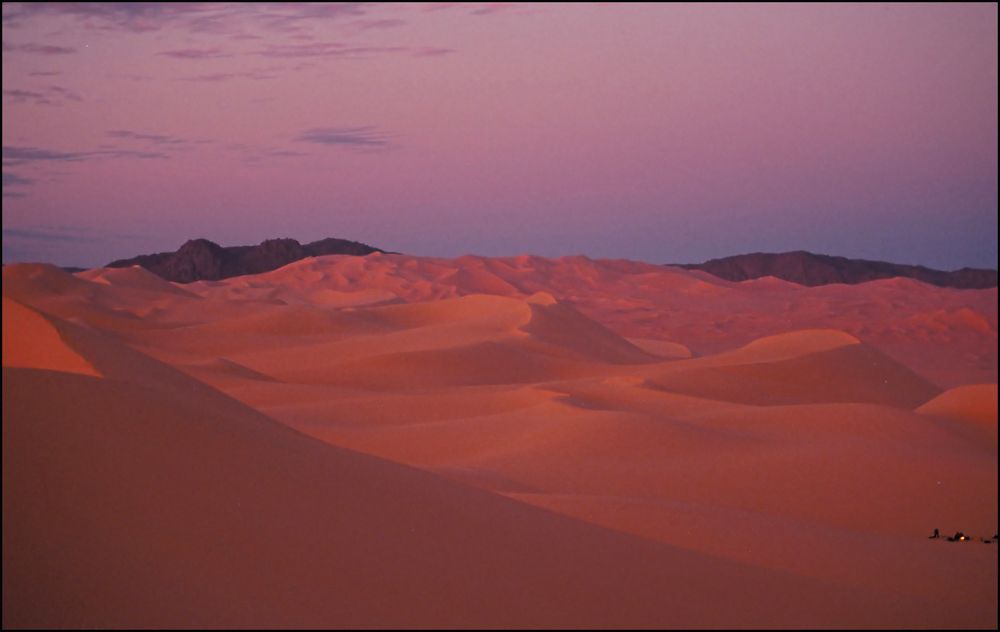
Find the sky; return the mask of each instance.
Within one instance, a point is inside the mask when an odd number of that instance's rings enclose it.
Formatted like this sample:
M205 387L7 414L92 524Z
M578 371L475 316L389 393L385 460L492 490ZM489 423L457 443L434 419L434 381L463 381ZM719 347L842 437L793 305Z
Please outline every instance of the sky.
M89 267L142 253L172 251L190 238L205 237L223 245L254 244L268 238L349 238L393 251L430 256L582 255L667 263L695 262L741 253L798 250L951 269L997 266L997 4L445 4L3 3L3 262L38 261Z

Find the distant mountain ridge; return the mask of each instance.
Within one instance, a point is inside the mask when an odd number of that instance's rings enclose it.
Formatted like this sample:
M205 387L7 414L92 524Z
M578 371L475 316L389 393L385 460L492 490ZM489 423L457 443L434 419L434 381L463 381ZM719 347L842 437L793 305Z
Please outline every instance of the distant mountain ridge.
M671 264L684 269L701 270L730 281L742 281L768 276L807 286L815 286L838 283L851 284L896 277L910 278L941 287L964 289L978 289L996 287L998 283L997 270L970 268L966 267L955 271L943 271L920 266L816 254L805 251L780 253L753 253L713 259L697 264ZM266 240L257 245L224 247L206 239L192 239L183 244L177 251L143 255L111 262L106 267L118 268L139 265L169 281L187 283L202 280L215 280L270 271L306 257L340 254L360 256L387 251L359 242L335 238L328 238L305 244L289 238Z
M770 276L806 286L815 286L838 283L855 284L881 279L896 277L910 278L937 286L964 289L978 289L996 287L998 283L998 274L996 270L971 268L966 267L955 271L944 271L918 266L816 254L805 251L794 251L782 253L754 253L713 259L700 264L678 264L681 268L704 271L729 281L741 281Z
M111 262L105 267L118 268L138 265L169 281L187 283L202 280L218 280L231 277L270 271L304 258L331 254L362 255L386 251L358 242L335 238L328 238L304 244L289 238L266 240L255 246L236 246L224 247L206 239L195 239L187 241L177 251L143 255Z

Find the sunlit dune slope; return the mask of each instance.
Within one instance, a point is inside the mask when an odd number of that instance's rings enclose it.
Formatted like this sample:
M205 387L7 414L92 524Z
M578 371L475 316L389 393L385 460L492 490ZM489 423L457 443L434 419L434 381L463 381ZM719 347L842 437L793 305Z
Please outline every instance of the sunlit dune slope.
M993 442L994 451L997 445L998 393L997 384L970 384L948 390L916 409L918 413L954 421L962 428Z
M964 419L986 426L992 425L996 427L997 415L997 384L972 384L951 389L919 407L916 412L924 414Z
M3 337L2 342L3 353L2 360L4 366L47 369L96 376L101 375L91 364L62 340L58 331L47 319L36 312L4 296L2 302Z

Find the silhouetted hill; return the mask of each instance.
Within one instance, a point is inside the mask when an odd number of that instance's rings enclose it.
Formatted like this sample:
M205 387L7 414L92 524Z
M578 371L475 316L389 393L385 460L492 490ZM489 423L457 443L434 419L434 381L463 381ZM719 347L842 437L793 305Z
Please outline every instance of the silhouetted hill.
M169 281L185 283L201 280L217 280L235 276L267 272L307 257L335 254L362 255L385 251L359 242L333 238L329 238L302 245L296 239L268 239L256 246L242 246L224 247L206 239L190 239L176 251L144 255L110 262L106 267L127 267L139 265Z
M713 259L700 264L681 264L681 268L702 270L727 280L740 281L770 276L807 286L815 286L835 283L854 284L880 279L896 277L907 277L938 286L967 289L995 287L998 282L997 270L966 268L949 272L918 266L814 254L804 251L781 253L756 253Z

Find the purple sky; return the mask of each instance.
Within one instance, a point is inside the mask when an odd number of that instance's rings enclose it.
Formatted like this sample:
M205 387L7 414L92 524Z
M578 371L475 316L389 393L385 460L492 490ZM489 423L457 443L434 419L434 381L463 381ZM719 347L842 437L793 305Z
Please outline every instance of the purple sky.
M134 254L175 249L188 238L203 236L228 246L282 236L308 241L330 236L360 240L387 249L422 255L583 255L682 263L753 251L806 250L946 268L997 266L997 5L794 5L222 4L3 4L3 261L45 260L65 265L96 265Z

